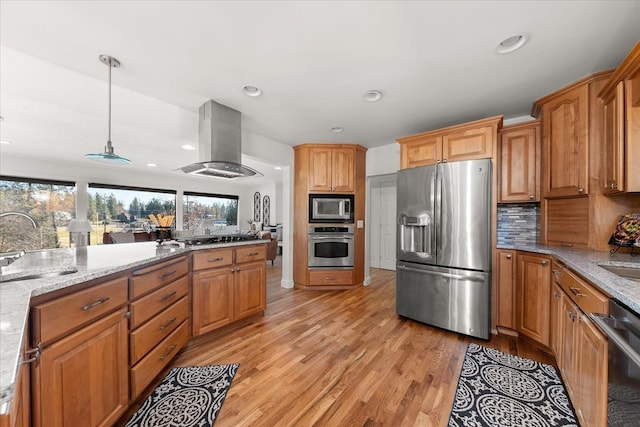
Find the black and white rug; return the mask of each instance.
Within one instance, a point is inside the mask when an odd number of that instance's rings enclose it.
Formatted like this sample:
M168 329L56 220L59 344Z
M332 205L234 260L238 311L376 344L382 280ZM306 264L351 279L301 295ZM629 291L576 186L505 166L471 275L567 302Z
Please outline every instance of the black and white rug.
M486 426L519 427L579 426L562 382L556 370L553 366L508 354L472 343L468 345L457 387L453 406L449 420L449 427L467 426L482 427Z
M237 363L227 365L216 365L173 368L160 384L127 423L125 427L209 427L213 426L226 396L228 390L239 366Z

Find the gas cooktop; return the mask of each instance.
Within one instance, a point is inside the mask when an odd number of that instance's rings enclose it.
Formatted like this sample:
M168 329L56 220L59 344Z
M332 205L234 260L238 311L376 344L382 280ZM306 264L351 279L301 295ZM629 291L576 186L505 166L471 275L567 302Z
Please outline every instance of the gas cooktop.
M216 234L218 235L193 236L177 238L175 240L179 242L182 242L186 245L198 245L202 244L223 243L243 241L254 240L259 240L258 236L246 234L235 233L233 234Z

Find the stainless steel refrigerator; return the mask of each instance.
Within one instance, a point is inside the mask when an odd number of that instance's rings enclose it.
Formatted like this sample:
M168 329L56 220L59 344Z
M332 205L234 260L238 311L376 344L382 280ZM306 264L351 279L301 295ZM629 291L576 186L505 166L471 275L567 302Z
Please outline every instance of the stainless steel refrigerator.
M485 339L489 339L490 327L491 264L491 160L484 159L432 165L398 171L397 188L397 227L396 311L399 315L445 329Z

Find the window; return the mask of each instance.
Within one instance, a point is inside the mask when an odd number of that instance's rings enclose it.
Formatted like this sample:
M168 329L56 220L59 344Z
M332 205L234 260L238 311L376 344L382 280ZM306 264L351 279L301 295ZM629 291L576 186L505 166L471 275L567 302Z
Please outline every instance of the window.
M152 231L161 224L156 224L153 219L157 220L164 217L171 216L175 217L176 199L176 192L171 190L154 189L108 185L91 183L88 192L88 218L93 225L91 244L101 244L103 232L141 231ZM171 221L170 227L175 230L175 221Z
M185 192L183 199L183 230L194 230L209 229L211 230L222 229L226 226L233 226L237 228L238 223L237 219L238 213L238 196L220 195L200 193Z
M65 247L69 247L69 235L67 228L69 221L74 218L76 202L76 194L75 183L71 182L55 181L0 176L0 243L0 252L7 252Z

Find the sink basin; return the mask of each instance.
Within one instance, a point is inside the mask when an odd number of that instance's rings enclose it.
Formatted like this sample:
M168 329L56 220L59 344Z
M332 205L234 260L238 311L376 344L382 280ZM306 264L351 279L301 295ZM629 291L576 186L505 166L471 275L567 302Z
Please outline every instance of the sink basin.
M623 278L640 282L640 268L619 266L603 265L599 266Z
M11 274L8 278L0 277L0 281L1 283L17 281L37 279L46 278L51 278L75 273L78 271L77 268L68 268L68 269L52 271L45 272L32 274Z

